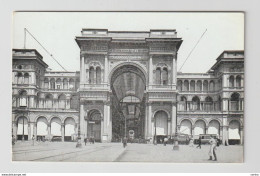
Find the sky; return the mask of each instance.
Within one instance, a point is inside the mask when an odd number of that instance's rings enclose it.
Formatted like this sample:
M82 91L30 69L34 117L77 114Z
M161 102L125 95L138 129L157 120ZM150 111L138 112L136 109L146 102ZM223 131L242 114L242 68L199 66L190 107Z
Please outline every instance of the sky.
M27 28L46 49L69 71L80 71L80 50L75 41L75 37L81 35L82 28L96 28L107 29L110 31L150 31L150 29L176 29L178 37L182 38L183 42L178 52L177 65L178 72L185 60L206 29L207 30L197 46L190 56L181 70L181 72L188 73L206 73L216 61L216 58L225 50L244 50L244 13L224 13L220 12L212 13L200 13L188 12L190 13L172 12L15 12L13 16L13 48L24 48L24 28ZM27 34L26 41L26 49L37 49L43 57L44 60L52 70L59 71L63 70L41 47L32 37Z

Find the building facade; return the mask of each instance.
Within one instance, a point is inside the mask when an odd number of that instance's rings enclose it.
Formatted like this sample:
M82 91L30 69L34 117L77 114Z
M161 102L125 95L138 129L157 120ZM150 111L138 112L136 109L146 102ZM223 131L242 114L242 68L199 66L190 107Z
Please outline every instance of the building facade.
M177 37L177 30L151 30L147 32L136 32L109 31L105 29L83 29L82 34L75 39L80 49L80 72L57 72L48 70L48 65L44 62L42 57L36 50L24 49L13 49L13 115L12 119L13 125L12 132L19 139L30 140L33 134L38 139L60 137L62 141L70 141L76 139L79 130L82 137L94 137L96 141L105 142L118 141L130 131L134 132L134 138L153 139L172 135L177 132L187 134L196 138L200 134L218 134L223 142L238 143L243 143L243 103L244 55L243 51L225 51L217 58L217 62L206 74L177 73L177 54L183 40Z

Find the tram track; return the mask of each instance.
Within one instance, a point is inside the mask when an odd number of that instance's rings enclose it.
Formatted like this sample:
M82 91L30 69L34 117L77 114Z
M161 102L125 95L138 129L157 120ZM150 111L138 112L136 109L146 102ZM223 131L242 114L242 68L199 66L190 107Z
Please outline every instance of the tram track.
M30 160L27 161L64 161L69 159L78 157L80 155L78 154L83 155L90 153L93 153L103 150L113 147L111 146L100 146L102 147L95 148L88 150L84 150L68 152L55 155L44 157L34 159Z

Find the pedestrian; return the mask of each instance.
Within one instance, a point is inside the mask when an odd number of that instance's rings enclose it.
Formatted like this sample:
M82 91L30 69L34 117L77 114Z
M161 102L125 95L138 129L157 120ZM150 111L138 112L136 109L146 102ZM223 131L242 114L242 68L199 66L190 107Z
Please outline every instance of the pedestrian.
M87 137L85 137L84 139L85 147L87 142Z
M198 140L198 146L195 148L200 148L201 150L201 135Z
M164 146L166 146L168 141L168 138L166 136L164 139Z
M127 145L127 138L125 136L123 139L123 147L125 148Z
M32 139L32 144L34 147L34 143L35 137L33 134Z
M209 160L210 160L217 161L216 151L216 147L217 143L215 139L214 140L213 136L211 136L209 141L210 145L209 156L210 156ZM213 156L214 156L214 160L213 160Z

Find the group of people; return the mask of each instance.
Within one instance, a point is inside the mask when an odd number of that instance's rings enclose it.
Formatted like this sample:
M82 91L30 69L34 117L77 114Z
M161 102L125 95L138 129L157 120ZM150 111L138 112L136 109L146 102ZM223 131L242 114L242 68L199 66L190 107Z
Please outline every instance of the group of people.
M84 139L85 147L88 141L93 144L95 143L95 139L92 135L89 139L86 137Z

